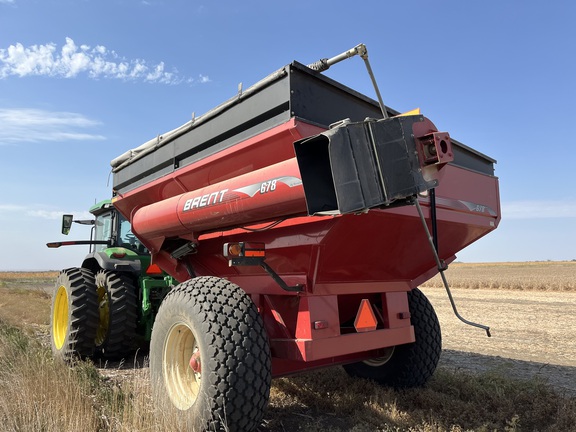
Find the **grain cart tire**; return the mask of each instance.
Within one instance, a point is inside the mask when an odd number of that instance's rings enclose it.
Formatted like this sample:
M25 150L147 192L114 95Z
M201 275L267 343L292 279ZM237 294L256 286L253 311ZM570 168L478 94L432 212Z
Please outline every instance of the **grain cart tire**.
M153 328L150 349L150 369L153 392L160 409L174 412L182 427L196 431L253 431L260 424L269 396L271 381L271 363L269 346L262 319L250 297L238 286L226 280L214 277L199 277L187 281L172 289L161 304Z
M131 279L128 275L117 272L105 270L101 270L96 273L95 280L98 303L99 321L95 339L95 354L108 359L117 359L129 354L133 348L136 335L137 312L136 289Z
M409 307L411 318L411 322L414 327L416 342L409 344L401 345L388 349L383 357L345 365L344 368L349 375L356 377L371 379L383 385L399 388L409 388L423 386L433 374L437 366L441 352L441 330L436 314L430 302L419 289L415 289L408 293Z
M90 270L82 268L70 268L60 272L57 278L51 304L51 326L50 330L52 351L55 358L61 360L70 360L74 357L92 356L94 347L94 341L98 324L98 314L97 299L94 276Z

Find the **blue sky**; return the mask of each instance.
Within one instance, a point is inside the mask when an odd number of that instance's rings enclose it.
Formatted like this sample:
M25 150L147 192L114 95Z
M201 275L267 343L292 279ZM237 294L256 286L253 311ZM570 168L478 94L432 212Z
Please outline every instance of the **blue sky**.
M198 116L234 95L241 81L245 88L293 60L308 63L340 53L360 43L366 44L385 104L402 112L417 107L439 127L460 141L498 160L496 171L500 179L503 220L498 230L460 253L457 259L468 262L576 259L576 191L574 179L576 108L576 1L377 1L355 2L296 0L288 2L261 1L119 0L0 0L0 266L0 270L42 270L78 266L88 250L82 246L48 250L44 243L65 238L60 233L60 215L67 212L82 217L94 202L111 197L110 161L118 155L188 121L194 111ZM334 66L328 75L374 98L373 91L360 58ZM89 229L75 225L69 239L88 239Z

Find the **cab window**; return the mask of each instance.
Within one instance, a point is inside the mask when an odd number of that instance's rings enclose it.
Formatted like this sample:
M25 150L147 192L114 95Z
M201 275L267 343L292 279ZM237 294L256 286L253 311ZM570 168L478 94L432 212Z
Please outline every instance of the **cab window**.
M131 231L131 225L129 221L125 219L122 215L118 214L119 226L119 245L127 248L136 252L140 254L147 254L148 252L145 247Z
M111 238L112 234L112 217L111 213L106 213L100 215L96 217L95 222L95 240L102 240L107 241ZM101 244L103 245L95 245L95 251L98 252L106 249L107 245Z

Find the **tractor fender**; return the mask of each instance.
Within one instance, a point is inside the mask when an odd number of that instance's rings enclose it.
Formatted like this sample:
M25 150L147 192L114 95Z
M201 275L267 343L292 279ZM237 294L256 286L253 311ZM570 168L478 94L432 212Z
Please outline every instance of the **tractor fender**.
M113 258L108 256L104 251L91 253L87 255L82 265L83 268L88 268L94 271L98 269L109 270L120 272L124 272L140 274L141 270L141 262L137 259L130 260Z

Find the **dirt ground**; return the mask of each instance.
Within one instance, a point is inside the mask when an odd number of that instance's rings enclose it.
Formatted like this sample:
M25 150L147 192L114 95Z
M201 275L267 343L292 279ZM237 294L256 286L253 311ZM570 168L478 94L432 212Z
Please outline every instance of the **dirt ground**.
M576 397L576 292L556 292L453 289L453 295L459 312L465 319L490 326L492 337L488 338L483 330L466 325L457 319L453 312L445 290L441 288L424 288L423 291L432 302L441 323L443 340L443 353L440 365L447 368L479 371L500 370L511 376L523 379L537 377L547 382L563 393Z

